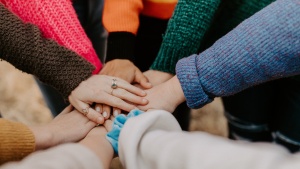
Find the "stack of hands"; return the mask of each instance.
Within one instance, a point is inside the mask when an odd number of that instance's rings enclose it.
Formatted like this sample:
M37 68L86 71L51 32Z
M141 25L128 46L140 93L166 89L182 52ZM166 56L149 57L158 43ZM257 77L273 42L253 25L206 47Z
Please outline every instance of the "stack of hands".
M34 132L36 143L36 150L45 149L60 144L70 142L80 142L95 151L99 150L99 141L102 140L103 144L107 144L110 146L104 146L113 157L113 151L109 143L105 137L106 134L111 128L113 118L120 114L121 112L126 113L137 108L144 111L151 109L162 109L172 113L178 105L184 101L184 96L177 77L171 74L159 71L149 70L143 73L131 62L127 60L114 60L107 63L103 69L98 75L94 75L82 83L70 94L69 99L71 105L69 106L49 123L43 126L31 126L30 129ZM102 150L103 152L103 146L101 146Z
M128 60L115 59L107 63L98 75L94 75L85 81L84 81L73 91L69 97L69 101L75 108L79 112L83 114L92 121L98 124L103 124L111 115L116 116L122 112L127 112L137 108L146 111L149 109L162 109L171 112L173 112L180 103L184 101L184 96L177 77L171 74L159 71L149 70L143 73L131 62Z

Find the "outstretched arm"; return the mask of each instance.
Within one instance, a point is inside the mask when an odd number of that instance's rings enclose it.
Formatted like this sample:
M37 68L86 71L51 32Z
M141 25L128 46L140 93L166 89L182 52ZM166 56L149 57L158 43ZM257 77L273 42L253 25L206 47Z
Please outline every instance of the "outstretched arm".
M259 168L263 169L300 168L300 154L291 154L285 149L279 146L266 143L248 143L235 141L201 132L196 132L190 133L181 131L178 123L174 117L169 113L164 111L155 110L127 120L121 131L119 139L119 156L122 163L126 168L137 169L141 168L146 169L153 169L151 168L162 169L168 168L177 169L192 169L196 168L203 169L207 168L224 169L230 169L234 168L245 169Z
M226 96L234 94L251 86L271 80L296 75L300 73L299 67L300 63L299 51L300 45L299 41L300 37L300 4L300 0L278 0L273 3L243 22L232 31L219 40L210 48L198 55L193 55L178 62L176 68L177 76L180 82L189 107L194 108L198 108L212 101L215 96Z
M1 59L5 60L24 72L32 74L38 77L41 81L54 87L63 94L66 99L73 90L84 80L91 76L94 69L94 66L75 53L59 45L52 40L44 38L38 28L31 24L24 24L17 16L13 14L0 3L0 55Z

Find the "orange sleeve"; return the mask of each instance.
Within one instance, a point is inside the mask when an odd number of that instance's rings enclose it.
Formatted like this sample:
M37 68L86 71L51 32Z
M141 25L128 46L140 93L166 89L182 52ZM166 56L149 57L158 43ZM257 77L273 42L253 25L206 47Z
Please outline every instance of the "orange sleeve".
M34 136L30 129L25 125L21 123L8 121L9 120L0 119L0 139L1 137L0 144L0 165L6 162L11 161L15 161L20 160L35 150L35 141Z
M110 32L128 32L132 33L136 35L139 25L139 15L143 8L143 1L141 0L105 0L103 15L103 24L107 31Z

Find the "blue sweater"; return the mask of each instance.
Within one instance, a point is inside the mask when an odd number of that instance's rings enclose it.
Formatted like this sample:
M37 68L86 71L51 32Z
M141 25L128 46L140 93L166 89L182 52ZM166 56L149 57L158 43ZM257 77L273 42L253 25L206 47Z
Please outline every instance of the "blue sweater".
M186 98L188 106L192 108L199 108L212 101L214 97L221 96L226 96L234 94L249 87L268 81L284 77L300 74L300 0L278 0L243 22L233 30L219 40L211 47L200 54L181 59L176 66L176 70L177 76L180 82Z

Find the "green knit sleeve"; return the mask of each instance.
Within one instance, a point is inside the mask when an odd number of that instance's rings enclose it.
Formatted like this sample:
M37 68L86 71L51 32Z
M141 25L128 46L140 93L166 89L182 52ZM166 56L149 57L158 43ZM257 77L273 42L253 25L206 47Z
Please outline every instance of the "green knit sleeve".
M177 61L184 57L197 53L199 47L207 30L208 30L212 22L214 16L219 5L221 0L179 0L173 15L168 24L168 27L164 36L162 44L159 53L151 67L151 69L162 71L170 73L175 74L175 69Z

